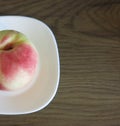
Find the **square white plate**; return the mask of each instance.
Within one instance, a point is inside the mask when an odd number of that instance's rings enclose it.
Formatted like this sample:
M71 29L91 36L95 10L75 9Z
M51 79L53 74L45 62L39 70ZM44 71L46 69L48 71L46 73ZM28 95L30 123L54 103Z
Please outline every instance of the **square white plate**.
M60 74L60 67L58 50L55 38L53 34L49 28L42 22L36 19L28 17L20 16L0 16L0 30L15 30L21 32L27 36L33 43L37 49L39 54L40 63L40 67L39 74L33 85L27 90L19 94L15 95L4 95L4 93L0 93L0 114L9 115L26 114L30 113L35 112L42 109L48 105L55 95L58 87Z

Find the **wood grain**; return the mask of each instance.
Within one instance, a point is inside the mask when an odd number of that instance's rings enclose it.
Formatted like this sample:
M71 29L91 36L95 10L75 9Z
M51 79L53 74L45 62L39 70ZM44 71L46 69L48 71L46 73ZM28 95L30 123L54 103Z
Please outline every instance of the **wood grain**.
M0 116L0 126L40 126L38 125L47 126L120 126L120 22L120 1L118 0L55 0L0 0L0 15L23 15L33 17L41 20L45 22L53 31L56 37L59 49L61 66L61 76L59 88L57 94L52 102L48 107L39 112L27 115L13 116Z

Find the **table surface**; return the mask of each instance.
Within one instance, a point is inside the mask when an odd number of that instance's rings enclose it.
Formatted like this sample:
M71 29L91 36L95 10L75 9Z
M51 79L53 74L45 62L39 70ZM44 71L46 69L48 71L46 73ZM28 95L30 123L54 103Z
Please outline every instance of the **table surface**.
M51 103L44 109L35 113L26 115L10 116L0 115L0 126L40 126L38 125L47 126L120 126L120 1L118 0L0 0L0 15L21 15L33 17L38 19L44 22L51 28L54 33L56 37L59 49L60 58L61 66L61 76L60 83L57 94Z

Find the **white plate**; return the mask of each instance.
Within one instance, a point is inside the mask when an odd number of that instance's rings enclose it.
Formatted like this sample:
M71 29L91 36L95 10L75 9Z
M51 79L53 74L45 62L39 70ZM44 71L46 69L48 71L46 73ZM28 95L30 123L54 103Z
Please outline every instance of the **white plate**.
M10 115L25 114L35 112L42 109L48 105L55 95L58 87L60 74L60 67L58 50L55 38L53 34L49 28L42 22L36 19L28 17L20 16L0 16L0 30L4 30L9 29L16 30L25 34L33 43L37 49L39 53L40 64L40 68L39 75L35 81L35 83L27 90L19 94L15 95L8 95L0 94L0 114Z

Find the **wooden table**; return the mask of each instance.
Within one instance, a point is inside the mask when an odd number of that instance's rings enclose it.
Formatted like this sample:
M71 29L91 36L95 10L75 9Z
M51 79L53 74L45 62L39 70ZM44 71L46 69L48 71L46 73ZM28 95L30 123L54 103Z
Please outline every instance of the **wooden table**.
M53 101L46 108L41 111L32 114L15 116L0 116L0 126L66 126L120 126L120 0L0 0L0 15L21 15L33 17L43 21L51 28L54 33L56 37L59 49L61 65L61 76L59 88L57 93Z

